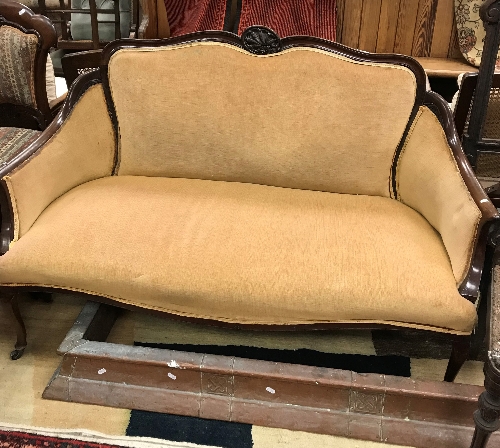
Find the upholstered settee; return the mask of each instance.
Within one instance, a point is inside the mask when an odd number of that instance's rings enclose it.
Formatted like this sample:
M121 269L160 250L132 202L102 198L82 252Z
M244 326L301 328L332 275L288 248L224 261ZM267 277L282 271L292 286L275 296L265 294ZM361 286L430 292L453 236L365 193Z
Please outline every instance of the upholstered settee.
M2 232L0 266L0 290L5 303L12 303L18 332L17 349L12 356L19 357L26 345L24 328L15 297L28 290L73 291L119 306L158 311L187 318L259 328L408 328L447 333L456 341L445 378L452 381L467 354L466 345L476 323L476 302L488 224L500 217L475 178L461 150L447 105L438 95L425 92L425 75L419 64L405 56L368 54L319 39L294 37L281 40L269 30L252 27L241 38L225 32L206 32L160 41L115 41L104 50L100 71L83 75L76 81L59 116L35 142L0 169Z

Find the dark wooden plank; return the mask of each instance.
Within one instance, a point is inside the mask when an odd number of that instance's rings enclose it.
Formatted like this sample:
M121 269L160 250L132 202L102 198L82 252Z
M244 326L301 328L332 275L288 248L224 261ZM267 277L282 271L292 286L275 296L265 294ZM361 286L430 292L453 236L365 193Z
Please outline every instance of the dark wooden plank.
M450 45L448 51L448 58L455 59L460 59L465 60L463 57L462 53L460 51L458 43L458 34L456 25L455 16L453 19L453 23L450 41Z
M157 20L157 27L158 25L157 34L157 38L166 38L170 37L170 28L167 15L165 4L164 0L156 0Z
M401 0L399 11L396 35L394 50L398 53L409 55L411 54L413 45L413 39L416 21L419 5L416 0Z
M336 41L338 42L342 42L343 30L344 13L345 7L345 1L347 0L337 0L336 7L337 8L336 15Z
M64 41L66 40L60 40L57 44L57 49L68 49L84 51L85 50L94 50L94 44L92 40L84 40L78 41L70 40ZM104 47L106 43L101 42L99 47Z
M394 49L396 34L400 4L401 0L382 0L381 5L378 34L377 39L376 52L381 53L393 53Z
M456 78L459 74L470 71L477 71L477 69L466 63L464 59L436 58L430 58L414 57L422 66L425 70L428 76L443 77L452 77Z
M363 4L360 29L358 48L362 50L373 52L376 50L377 42L377 37L379 29L379 22L381 11L381 0L364 0Z
M426 57L430 56L432 43L432 38L434 30L438 0L420 0L418 13L415 27L412 51L411 53L413 56Z
M349 1L344 10L343 22L342 39L341 43L353 48L358 48L359 40L359 36L361 21L363 2L363 0L349 0Z
M450 41L452 37L454 17L454 0L439 0L437 6L434 30L432 37L432 41L430 57L441 58L447 58L450 45Z

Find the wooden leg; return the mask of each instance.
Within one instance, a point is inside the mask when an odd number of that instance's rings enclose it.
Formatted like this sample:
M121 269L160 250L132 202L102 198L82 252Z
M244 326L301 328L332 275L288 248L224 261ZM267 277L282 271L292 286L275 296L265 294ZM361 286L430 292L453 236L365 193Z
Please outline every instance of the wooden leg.
M485 448L489 438L492 433L500 428L500 371L495 366L489 356L484 368L485 376L485 391L479 396L479 409L474 412L475 431L470 448Z
M444 381L449 382L453 382L456 376L464 363L467 359L469 353L471 342L471 336L456 336L453 343L451 355L449 361L445 375Z
M480 294L481 300L477 310L478 314L478 323L471 338L471 346L469 359L477 360L480 356L481 351L485 349L485 343L489 321L488 316L489 291L492 280L493 259L494 251L491 246L487 246L486 251L480 285Z
M10 354L11 360L17 360L22 356L27 345L25 326L18 305L18 298L17 294L8 295L2 296L1 301L4 309L7 316L9 316L16 330L17 335L17 339L14 350Z

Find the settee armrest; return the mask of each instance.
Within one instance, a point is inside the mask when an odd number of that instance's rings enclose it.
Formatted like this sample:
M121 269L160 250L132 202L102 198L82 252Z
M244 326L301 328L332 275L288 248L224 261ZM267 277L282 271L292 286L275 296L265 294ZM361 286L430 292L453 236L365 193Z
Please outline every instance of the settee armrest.
M112 174L115 154L115 137L111 120L109 116L102 86L96 73L88 73L75 82L61 111L49 126L34 142L0 166L0 215L1 219L0 238L0 254L6 253L10 243L23 236L47 206L57 198L71 189L85 182Z
M499 214L480 185L462 150L449 107L443 98L433 92L427 92L426 101L427 106L421 106L405 140L397 165L396 178L396 193L399 200L421 213L440 234L449 256L454 275L461 294L473 301L477 298L487 236L490 222L500 219Z

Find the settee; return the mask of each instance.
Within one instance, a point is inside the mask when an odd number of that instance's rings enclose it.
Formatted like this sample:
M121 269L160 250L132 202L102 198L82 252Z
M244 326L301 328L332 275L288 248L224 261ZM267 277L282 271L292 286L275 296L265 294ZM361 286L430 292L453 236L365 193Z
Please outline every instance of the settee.
M264 27L250 27L241 37L225 32L205 32L159 41L116 41L105 47L99 71L81 75L72 87L61 113L33 144L0 167L1 219L0 293L4 303L11 304L18 337L12 358L20 357L26 345L26 334L16 299L23 291L74 291L98 301L128 308L150 310L205 322L273 329L410 328L449 334L455 340L445 379L451 382L467 357L467 346L477 321L476 306L488 226L500 216L478 183L461 150L449 109L441 97L425 90L425 71L410 57L365 53L320 39L301 37L280 38Z

